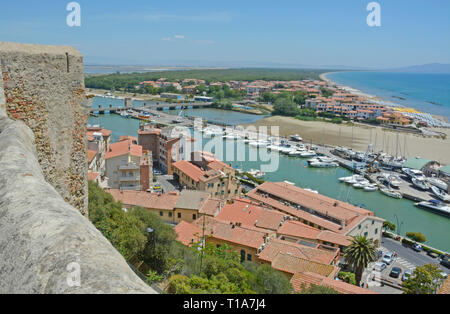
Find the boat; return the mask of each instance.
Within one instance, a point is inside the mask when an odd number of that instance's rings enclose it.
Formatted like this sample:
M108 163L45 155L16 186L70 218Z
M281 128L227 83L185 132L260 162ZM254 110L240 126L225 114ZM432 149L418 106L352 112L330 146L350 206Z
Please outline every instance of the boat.
M141 112L143 113L139 113L138 118L141 120L150 120L151 116L151 114L147 112Z
M444 216L449 217L450 217L450 206L448 206L441 202L437 200L432 200L428 202L424 201L419 203L414 204L419 207Z
M376 184L373 184L369 185L365 187L364 186L364 191L369 192L373 192L378 190L378 186Z
M429 177L425 179L427 180L427 182L436 187L437 187L442 190L447 191L448 189L448 184L441 180L434 177Z
M419 189L423 190L425 191L430 189L430 185L427 182L423 177L415 177L411 179L413 180L412 181L413 185Z
M320 193L316 190L314 190L307 188L303 189L306 191L308 191L315 194L319 194Z
M316 168L332 168L339 167L339 164L335 162L331 162L315 161L310 163L310 166Z
M397 192L392 189L387 188L383 188L379 191L384 194L390 197L392 197L398 199L402 199L403 197L401 193L399 192Z
M424 177L424 175L422 171L408 168L402 168L402 172L404 173L411 179L415 177Z
M265 174L265 173L259 170L255 169L252 169L246 172L250 173L249 174L256 178L260 178L264 176Z
M354 184L353 183L353 187L358 189L362 189L372 184L367 180L363 180L358 182Z
M308 160L308 163L317 162L321 162L332 163L332 162L336 163L337 160L335 158L324 156L319 156Z
M450 195L448 194L444 191L435 186L431 186L431 189L433 193L434 194L441 200L445 202L450 202Z
M402 183L402 181L397 176L393 175L391 175L390 177L389 175L388 181L389 179L389 184L394 188L399 189Z
M310 151L306 151L300 152L300 157L305 158L314 157L318 155L313 151L309 150Z
M296 150L292 150L289 154L289 156L296 157L301 156L302 152L303 151Z
M129 114L127 112L123 111L123 113L122 111L120 115L125 118L128 118L129 116Z
M293 135L289 138L292 138L290 139L297 142L301 142L304 140L297 134L295 135Z

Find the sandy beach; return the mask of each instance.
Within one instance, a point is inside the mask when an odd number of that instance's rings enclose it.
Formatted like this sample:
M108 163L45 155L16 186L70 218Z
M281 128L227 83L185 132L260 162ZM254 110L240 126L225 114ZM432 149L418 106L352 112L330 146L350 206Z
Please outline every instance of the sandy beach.
M447 134L446 140L434 137L426 137L400 132L397 139L397 132L376 127L359 125L349 126L345 124L336 124L318 121L302 121L290 117L272 116L250 124L256 126L279 126L280 130L280 136L288 136L298 134L304 139L304 142L309 142L334 146L343 146L351 148L355 150L365 152L371 143L375 145L375 151L382 151L395 156L397 151L399 156L414 157L418 156L439 161L442 165L450 164L450 129L434 129L432 130Z

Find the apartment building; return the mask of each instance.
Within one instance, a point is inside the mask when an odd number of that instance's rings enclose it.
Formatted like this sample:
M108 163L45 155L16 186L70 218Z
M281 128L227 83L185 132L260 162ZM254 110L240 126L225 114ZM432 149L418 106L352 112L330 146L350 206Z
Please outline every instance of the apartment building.
M341 235L350 236L356 236L361 235L373 241L377 246L381 243L383 219L376 217L371 211L340 201L318 194L310 192L283 182L281 183L266 182L246 194L248 198L263 205L274 209L293 217L298 221L320 230L328 230Z
M228 200L235 197L239 197L241 193L241 187L234 173L234 169L232 169L224 163L216 161L210 162L205 170L190 162L183 160L173 163L173 169L174 179L181 185L188 189L208 192L213 198L223 199Z

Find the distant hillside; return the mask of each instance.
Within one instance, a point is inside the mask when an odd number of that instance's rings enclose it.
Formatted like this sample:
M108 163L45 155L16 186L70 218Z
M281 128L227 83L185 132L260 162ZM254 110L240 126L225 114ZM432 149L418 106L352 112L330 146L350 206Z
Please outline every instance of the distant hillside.
M437 73L435 74L444 73L450 73L450 64L433 63L429 63L431 64L418 65L406 67L391 69L387 70L387 71L392 72L396 72L415 73Z

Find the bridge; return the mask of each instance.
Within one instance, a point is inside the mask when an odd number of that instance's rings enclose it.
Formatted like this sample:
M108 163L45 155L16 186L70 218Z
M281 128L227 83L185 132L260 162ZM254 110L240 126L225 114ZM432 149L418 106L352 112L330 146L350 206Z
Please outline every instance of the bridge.
M103 107L99 106L96 108L91 108L89 113L94 113L103 114L107 112L112 113L116 113L131 109L139 112L151 110L155 110L162 111L166 109L173 110L185 108L194 109L211 107L213 102L195 102L193 103L168 103L151 105L147 105L144 107L125 107L127 106L114 107L113 108L111 104L109 107Z

